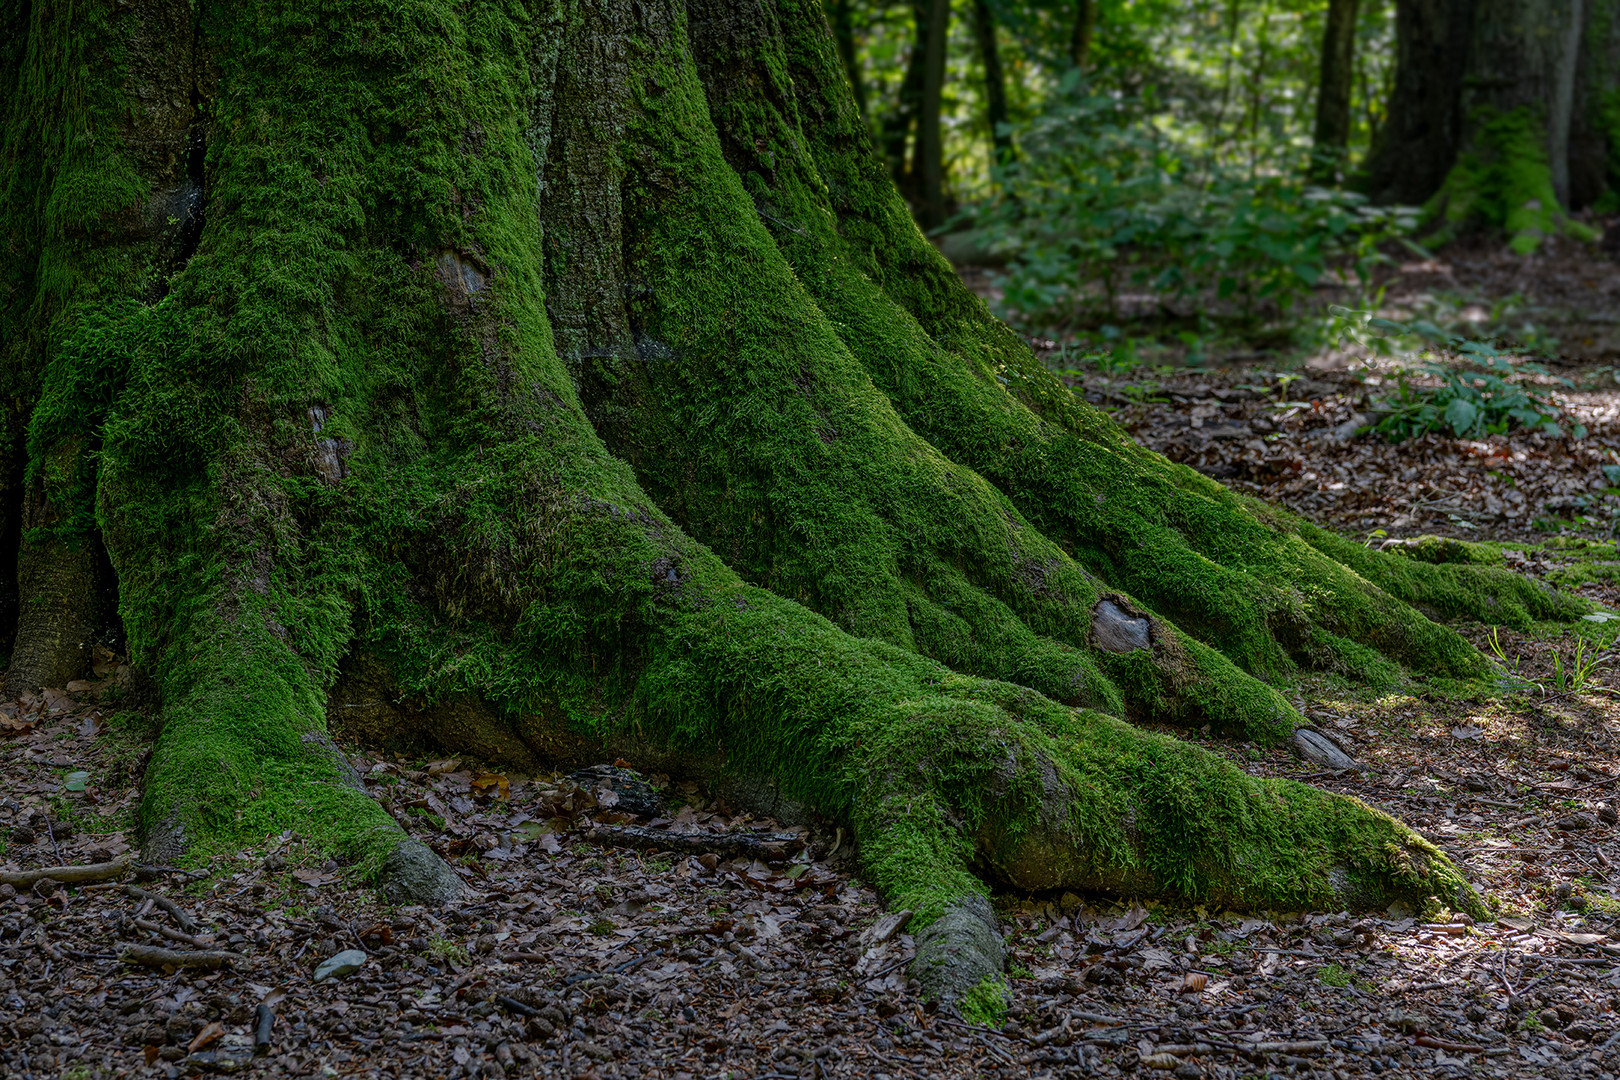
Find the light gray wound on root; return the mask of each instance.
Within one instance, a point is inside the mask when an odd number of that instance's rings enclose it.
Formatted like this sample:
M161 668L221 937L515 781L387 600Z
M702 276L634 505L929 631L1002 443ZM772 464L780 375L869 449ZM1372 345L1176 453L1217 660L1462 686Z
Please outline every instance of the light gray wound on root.
M1346 753L1333 740L1318 732L1309 729L1301 728L1295 731L1292 740L1296 752L1302 757L1331 769L1363 770L1364 766Z
M386 859L383 869L384 881L383 890L389 901L398 904L418 904L441 906L452 903L462 895L464 887L459 878L430 848L416 840L407 840L400 843Z
M951 905L939 919L915 933L916 952L909 971L921 985L921 994L926 999L936 999L953 1006L986 977L1000 977L1005 967L1006 953L995 915L987 899L977 895L966 897Z
M1092 637L1097 647L1110 652L1122 653L1149 648L1151 623L1147 618L1131 616L1113 602L1105 599L1096 604L1093 612Z

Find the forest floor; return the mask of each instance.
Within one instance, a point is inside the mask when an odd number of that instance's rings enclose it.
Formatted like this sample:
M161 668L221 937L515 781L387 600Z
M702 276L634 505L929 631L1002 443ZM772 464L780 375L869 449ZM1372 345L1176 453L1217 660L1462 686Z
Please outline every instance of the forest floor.
M346 747L367 788L410 831L448 857L472 889L468 904L446 911L393 907L293 834L273 836L188 872L151 867L130 878L85 884L0 885L0 1077L194 1076L226 1071L278 1076L771 1078L1168 1075L1180 1078L1401 1076L1612 1077L1620 1068L1620 678L1604 659L1578 691L1568 684L1577 635L1565 630L1495 636L1519 690L1478 700L1418 691L1380 694L1314 679L1296 691L1302 712L1369 767L1362 773L1326 774L1282 751L1200 739L1253 774L1295 778L1359 797L1406 820L1451 854L1497 909L1489 922L1441 911L1237 913L1074 896L999 896L1012 957L1010 1009L994 1026L967 1023L919 1003L904 977L913 942L854 873L848 841L835 830L790 828L732 813L693 785L666 784L656 812L593 780L502 775L467 760L409 760ZM1620 388L1612 377L1620 278L1612 264L1548 257L1560 288L1486 250L1450 263L1408 267L1391 285L1385 303L1430 311L1425 289L1512 300L1546 335L1593 343L1555 366L1561 402L1590 429L1582 441L1513 434L1466 441L1432 435L1399 444L1339 432L1378 390L1356 356L1325 354L1273 371L1248 358L1199 368L1076 373L1079 389L1110 409L1148 445L1373 544L1429 531L1498 542L1505 563L1620 611L1620 557L1611 538L1605 464L1620 464ZM151 734L139 717L97 700L117 681L116 658L104 657L96 679L0 706L0 872L112 861L133 855L133 811ZM234 953L219 969L167 968L150 948ZM1580 636L1606 659L1613 630L1584 622ZM356 968L316 982L319 965L352 949ZM1459 628L1489 649L1491 627Z

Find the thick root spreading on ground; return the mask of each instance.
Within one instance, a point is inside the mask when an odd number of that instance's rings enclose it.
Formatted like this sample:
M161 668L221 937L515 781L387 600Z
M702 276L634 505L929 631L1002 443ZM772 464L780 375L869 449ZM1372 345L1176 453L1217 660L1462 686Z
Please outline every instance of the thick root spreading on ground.
M387 878L397 898L444 902L458 879L359 791L328 734L334 722L381 739L420 739L531 769L608 751L729 782L739 796L852 824L872 880L920 917L920 977L952 997L1001 962L987 888L1088 889L1246 907L1381 906L1396 897L1478 906L1458 870L1400 824L1352 799L1250 778L1209 753L1127 723L1165 720L1275 742L1298 721L1277 687L1307 668L1390 685L1408 670L1457 679L1481 673L1481 657L1422 612L1516 624L1570 615L1571 606L1500 571L1371 553L1137 448L1106 418L1077 401L959 284L914 227L863 139L816 5L604 0L467 7L422 0L377 6L263 1L197 14L191 130L207 211L196 237L126 281L102 270L44 284L58 243L88 267L116 221L152 219L170 197L151 177L100 192L65 234L36 210L68 189L4 207L38 274L27 345L15 346L13 404L28 433L28 479L73 529L35 538L105 547L132 656L163 724L140 811L153 854L184 859L292 827ZM70 146L57 185L99 159ZM91 94L29 98L28 119ZM70 77L94 85L103 69L86 63Z

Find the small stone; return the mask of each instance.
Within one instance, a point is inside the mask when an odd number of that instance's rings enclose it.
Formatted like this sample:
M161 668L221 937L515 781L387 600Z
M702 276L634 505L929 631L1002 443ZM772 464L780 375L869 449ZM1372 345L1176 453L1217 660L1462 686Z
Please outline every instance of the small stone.
M1571 1023L1565 1028L1564 1032L1569 1038L1579 1041L1588 1042L1592 1041L1596 1034L1596 1030L1588 1020L1578 1019Z
M1179 1080L1200 1080L1203 1074L1201 1069L1197 1065L1187 1062L1176 1067L1173 1071L1173 1075Z
M345 977L359 970L367 962L367 954L359 950L345 950L331 957L318 966L312 980L317 983L333 977Z

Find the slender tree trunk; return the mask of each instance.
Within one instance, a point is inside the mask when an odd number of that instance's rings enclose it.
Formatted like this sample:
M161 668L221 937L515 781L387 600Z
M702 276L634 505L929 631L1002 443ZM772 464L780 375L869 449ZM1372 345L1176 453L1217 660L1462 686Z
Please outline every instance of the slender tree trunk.
M1005 81L997 37L997 28L993 13L987 0L974 0L974 29L985 80L986 119L990 130L995 161L1002 164L1009 159L1011 152L1011 139L1005 128L1008 118Z
M1072 65L1084 69L1088 66L1097 13L1097 0L1077 0L1074 20L1072 25L1069 48L1069 58Z
M830 0L828 7L833 35L851 87L856 104L862 116L868 115L868 110L865 84L854 31L853 0Z
M929 12L923 90L918 110L917 170L920 174L921 218L925 228L934 229L943 224L946 216L942 120L941 116L951 8L950 0L928 0Z
M916 155L910 144L917 122L926 76L929 15L933 0L914 0L912 5L915 36L909 56L906 73L899 89L896 108L887 117L884 126L884 148L891 175L904 196L914 205L918 205L920 173L915 167Z
M1312 178L1319 183L1334 183L1343 170L1350 136L1352 91L1355 68L1355 38L1358 0L1329 0L1323 36L1314 138Z

